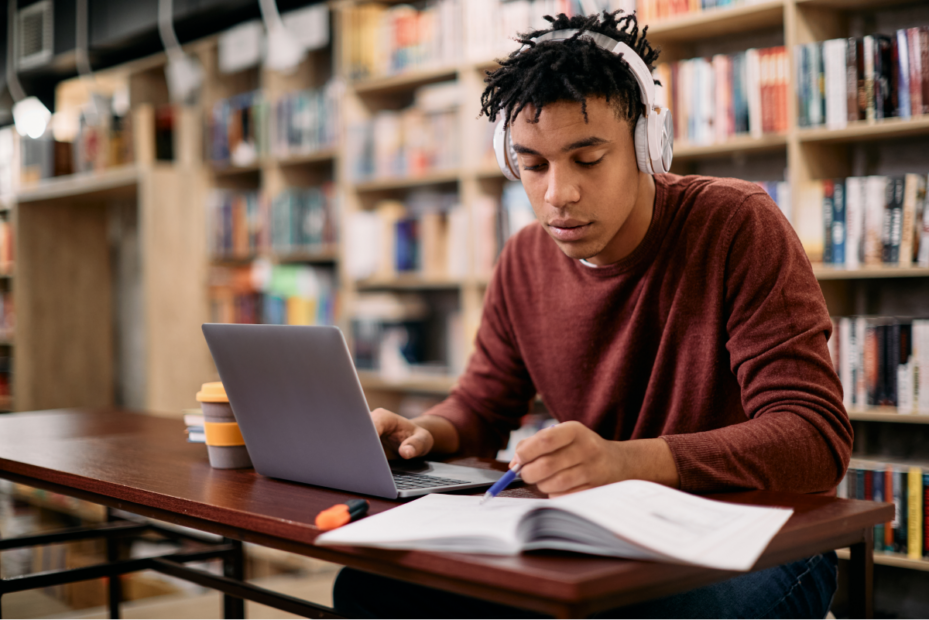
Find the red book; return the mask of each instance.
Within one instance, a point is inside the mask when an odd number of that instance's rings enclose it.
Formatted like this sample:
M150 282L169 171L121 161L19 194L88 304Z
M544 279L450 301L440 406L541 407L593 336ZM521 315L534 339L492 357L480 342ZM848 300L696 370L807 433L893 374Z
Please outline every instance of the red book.
M910 89L911 109L911 114L915 116L923 113L922 82L922 76L920 46L920 36L918 27L913 27L906 30L908 48Z
M919 53L921 69L921 81L922 93L923 113L929 113L929 27L925 26L919 28L919 42L920 48Z
M762 49L758 51L760 71L760 96L762 123L762 133L769 133L773 131L772 97L771 95L773 67L772 66L772 57L770 49Z
M863 470L864 476L864 487L865 495L863 499L870 501L873 499L873 479L874 471L867 469Z

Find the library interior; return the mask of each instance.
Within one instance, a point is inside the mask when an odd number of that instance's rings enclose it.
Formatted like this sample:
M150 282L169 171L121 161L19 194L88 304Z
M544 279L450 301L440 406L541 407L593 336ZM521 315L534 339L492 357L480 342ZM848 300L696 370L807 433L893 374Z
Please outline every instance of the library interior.
M741 192L758 191L792 240L830 319L826 360L851 447L845 475L813 497L850 509L892 504L892 519L856 522L866 545L811 532L804 555L790 555L783 531L755 569L836 550L839 583L828 614L852 618L863 596L875 618L929 617L929 3L921 0L87 0L7 0L2 16L0 119L0 618L299 617L333 605L333 585L344 566L555 615L587 614L641 601L645 594L609 591L593 574L639 561L587 558L582 578L544 595L564 606L532 606L530 576L554 580L556 558L528 556L523 563L442 565L443 552L330 551L307 532L327 495L298 499L306 484L264 480L249 467L249 427L239 433L229 400L247 399L236 385L226 397L203 324L339 327L368 407L416 419L491 373L542 373L535 360L492 360L479 334L507 306L537 305L517 320L532 322L556 299L513 300L525 289L504 287L537 267L516 254L514 242L569 235L576 224L533 237L545 198L498 163L513 138L484 113L490 74L537 45L520 38L552 27L544 16L636 15L639 32L660 55L652 66L654 109L669 111L673 155L666 179L695 175L741 180ZM521 442L577 417L565 408L562 387L536 384L495 458L503 472ZM721 580L707 569L652 587L656 597ZM547 344L522 342L523 326L494 334L521 351L545 351ZM762 369L736 373L724 345L718 371L737 387ZM600 350L602 343L577 342L568 322L554 345ZM668 371L642 358L637 377ZM542 497L527 481L512 497ZM596 406L646 408L639 402L610 401ZM720 400L747 421L742 403ZM808 506L797 492L793 520ZM520 146L519 165L538 152ZM506 571L505 586L493 587L496 571ZM372 514L391 507L371 499ZM561 38L579 45L576 28Z

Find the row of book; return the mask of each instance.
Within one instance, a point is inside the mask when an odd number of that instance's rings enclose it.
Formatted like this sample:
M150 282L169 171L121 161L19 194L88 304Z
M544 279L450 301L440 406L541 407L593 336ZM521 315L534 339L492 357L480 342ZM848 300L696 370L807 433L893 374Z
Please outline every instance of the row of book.
M585 13L580 0L432 0L415 6L408 4L364 3L349 7L345 11L348 28L343 50L351 79L363 79L397 74L409 71L453 67L462 61L486 62L515 50L519 45L514 39L521 33L549 27L543 16L563 13L571 15ZM634 8L634 2L613 1L609 4L624 4L628 10Z
M720 9L743 5L755 4L762 0L640 0L632 3L637 6L640 23L652 23L662 20L707 10ZM626 5L631 3L627 2L620 7L628 10Z
M872 176L807 182L800 186L795 226L811 260L849 268L880 265L929 267L929 213L926 209L926 174L907 174L902 176Z
M216 258L248 258L268 252L278 255L328 252L338 243L338 203L334 184L327 183L318 187L286 189L271 200L255 191L215 190L211 192L207 204L210 250Z
M784 181L760 181L755 183L766 191L774 201L785 216L788 221L793 222L791 187L789 183Z
M657 65L656 74L664 88L665 103L672 109L676 141L702 145L723 142L736 135L745 134L757 137L769 133L781 133L787 130L788 57L784 46L763 49L751 49L731 55L718 54L710 58L698 58Z
M929 319L912 319L888 317L855 316L834 318L833 332L828 344L834 367L843 386L844 402L847 408L884 407L896 407L898 414L914 414L929 415Z
M873 121L893 117L907 118L929 113L929 26L898 29L893 35L876 34L863 37L836 39L797 46L795 53L796 88L798 99L798 122L800 126L826 126L832 129L841 129L849 122L861 120Z
M852 459L845 476L837 489L837 495L842 498L894 503L895 515L893 521L874 526L874 547L875 551L904 554L911 559L929 559L929 500L929 468L917 466Z
M251 265L238 267L213 267L210 272L209 291L211 321L221 323L234 323L296 325L333 325L337 316L338 290L334 269L301 265L275 265L263 260L256 260Z
M347 153L353 179L357 181L376 179L418 176L428 172L452 169L458 165L460 148L458 114L459 88L456 81L423 87L417 90L413 105L403 110L380 110L368 121L352 125L348 131Z
M4 275L11 274L13 270L14 256L14 242L13 227L10 221L3 219L0 222L0 275Z
M339 106L343 88L340 82L333 80L322 88L297 91L283 96L273 103L268 101L263 92L255 91L240 94L217 102L211 112L208 129L210 159L216 164L226 164L236 166L249 166L267 156L284 157L311 153L335 147L339 140Z

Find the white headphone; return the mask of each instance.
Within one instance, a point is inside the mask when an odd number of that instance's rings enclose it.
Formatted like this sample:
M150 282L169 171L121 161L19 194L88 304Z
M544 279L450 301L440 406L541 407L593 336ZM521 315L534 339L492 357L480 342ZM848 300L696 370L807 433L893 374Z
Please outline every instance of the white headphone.
M646 109L645 114L638 118L634 133L634 140L638 169L650 175L669 172L673 155L673 126L670 110L655 105L655 91L653 78L644 61L632 48L603 34L586 31L579 36L594 42L599 47L617 55L621 54L632 72L640 88L642 102ZM497 162L506 179L515 181L520 179L517 155L513 147L509 128L503 118L496 124L493 142ZM537 42L567 40L579 32L575 29L565 29L544 34L533 40Z

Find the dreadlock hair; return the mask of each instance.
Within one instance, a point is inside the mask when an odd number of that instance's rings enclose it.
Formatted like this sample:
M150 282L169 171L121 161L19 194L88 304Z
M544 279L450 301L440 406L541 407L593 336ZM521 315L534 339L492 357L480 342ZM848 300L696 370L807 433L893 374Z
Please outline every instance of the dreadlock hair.
M604 97L608 103L612 103L619 118L627 120L634 131L637 118L643 111L638 84L631 70L621 57L597 46L593 41L581 37L584 32L599 33L625 43L638 53L651 71L660 51L652 48L646 38L647 25L640 34L634 13L617 17L623 10L585 16L568 17L562 13L556 17L544 16L553 28L520 34L516 40L524 46L522 51L515 51L500 61L501 68L486 73L486 87L481 98L482 114L494 121L501 112L509 125L529 103L534 107L535 114L531 122L538 122L543 106L561 100L580 101L585 122L589 121L587 114L587 97ZM535 42L535 38L545 33L564 29L577 29L577 33L567 40Z

